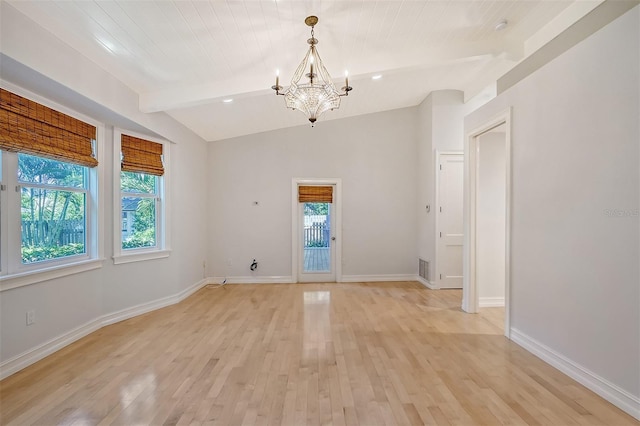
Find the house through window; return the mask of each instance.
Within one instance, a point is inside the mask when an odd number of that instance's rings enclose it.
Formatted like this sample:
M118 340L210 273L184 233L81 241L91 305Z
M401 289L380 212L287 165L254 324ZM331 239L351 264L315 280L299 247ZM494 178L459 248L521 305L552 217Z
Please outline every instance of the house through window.
M122 229L122 249L133 249L157 246L157 205L160 200L158 176L122 171L121 176L121 204L123 224Z

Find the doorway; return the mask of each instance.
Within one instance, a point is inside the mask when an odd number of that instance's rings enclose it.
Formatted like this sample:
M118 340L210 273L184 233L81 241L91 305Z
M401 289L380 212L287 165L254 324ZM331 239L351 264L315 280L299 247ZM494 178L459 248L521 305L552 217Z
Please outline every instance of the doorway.
M510 197L511 187L511 112L507 110L469 134L467 139L466 148L468 166L465 170L465 227L468 231L465 235L463 293L462 307L466 312L477 313L481 307L491 307L504 306L504 335L510 337L510 231L511 209Z
M479 308L492 307L504 307L505 281L505 251L506 243L505 239L506 227L506 141L506 124L502 124L478 136L477 141L477 180L476 203L476 282Z
M292 276L295 282L335 282L340 280L341 274L340 213L340 179L294 179L293 184L292 205Z

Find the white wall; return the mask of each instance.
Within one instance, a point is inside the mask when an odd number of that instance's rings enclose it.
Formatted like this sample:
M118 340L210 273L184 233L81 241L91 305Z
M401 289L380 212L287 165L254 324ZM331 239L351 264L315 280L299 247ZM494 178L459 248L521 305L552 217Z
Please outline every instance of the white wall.
M437 208L435 201L433 180L434 176L433 141L432 131L433 123L433 96L428 96L418 107L418 147L417 156L418 160L417 211L418 226L417 231L417 253L419 258L430 262L430 280L434 278L435 264L435 245L432 240L435 234L435 217ZM426 208L428 204L430 208L428 212Z
M81 333L100 323L100 319L126 310L135 311L136 306L175 296L197 284L203 277L202 263L205 259L207 226L206 216L206 143L165 114L143 114L139 112L135 93L103 70L19 13L5 2L1 2L0 24L3 58L1 72L4 81L33 92L106 123L104 135L98 146L105 154L102 158L104 201L100 209L105 220L103 246L105 259L102 268L61 278L0 292L0 365L6 368L17 364L40 346L61 341L72 335L74 330ZM136 130L159 135L176 143L171 145L171 163L168 168L172 176L170 188L172 194L171 213L172 252L169 258L114 266L112 259L112 231L119 228L119 218L113 218L113 167L112 151L113 125L132 127ZM25 312L31 309L36 311L36 324L26 327Z
M418 107L418 149L417 153L419 164L418 204L417 208L418 216L418 257L431 262L431 280L435 282L436 264L436 245L437 241L436 218L438 207L436 203L436 183L435 152L462 152L464 145L463 120L466 115L488 101L490 97L495 96L495 91L486 90L465 104L463 92L456 90L442 90L429 93L427 97ZM430 212L426 212L426 204L431 206Z
M420 125L419 132L419 159L420 169L419 194L420 198L418 212L419 221L418 236L418 251L419 257L430 262L431 281L435 280L436 266L436 217L438 208L436 204L435 173L435 151L463 151L462 121L465 114L464 93L456 90L443 90L430 93L418 108ZM430 212L426 212L425 204L431 206Z
M512 109L512 216L511 315L512 336L561 366L566 362L574 376L586 377L627 405L628 412L634 403L637 416L640 393L640 348L639 197L639 120L640 8L636 7L529 76L465 119L465 130L469 133L511 105ZM593 374L581 373L577 366Z
M499 306L504 303L505 287L505 259L506 187L506 134L502 132L491 132L479 136L478 171L478 186L476 210L476 234L477 242L476 277L480 306Z
M291 213L292 205L291 194L292 178L342 178L342 198L343 246L342 271L344 276L417 274L416 240L417 146L417 115L415 107L346 119L318 122L314 129L308 125L220 141L209 145L207 181L209 188L209 274L218 277L250 277L249 265L254 257L260 264L253 277L291 277Z

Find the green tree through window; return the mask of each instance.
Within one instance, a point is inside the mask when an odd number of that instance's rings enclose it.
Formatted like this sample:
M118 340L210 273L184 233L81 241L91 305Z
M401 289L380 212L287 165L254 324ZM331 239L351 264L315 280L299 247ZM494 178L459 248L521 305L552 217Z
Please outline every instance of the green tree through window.
M18 179L21 189L21 241L22 263L29 263L85 253L86 206L88 173L87 167L25 154L18 154Z
M142 173L126 172L121 172L121 187L122 195L121 199L122 213L122 249L132 249L156 246L156 205L158 186L158 179L156 176Z

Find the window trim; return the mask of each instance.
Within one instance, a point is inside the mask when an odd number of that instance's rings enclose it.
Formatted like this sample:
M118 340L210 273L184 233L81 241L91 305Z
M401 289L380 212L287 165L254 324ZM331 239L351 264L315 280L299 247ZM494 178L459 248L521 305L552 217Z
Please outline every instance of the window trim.
M114 127L113 138L113 252L112 257L114 264L121 264L169 257L171 252L170 202L170 145L169 141ZM161 144L163 145L164 173L158 180L157 197L159 201L156 206L156 245L152 247L146 247L135 249L122 249L122 211L121 200L122 196L128 194L121 191L121 165L120 161L121 155L121 137L123 133L127 135Z
M85 259L64 264L52 265L46 268L41 268L37 270L25 271L0 277L0 292L28 285L63 277L70 275L92 270L102 268L104 260L103 258Z
M4 181L0 176L0 182L7 186L6 190L0 192L0 202L5 207L5 214L0 214L0 230L6 237L1 244L0 251L0 292L7 290L66 276L102 267L104 259L104 166L106 146L103 142L105 134L105 125L97 120L6 81L0 81L0 87L16 94L92 125L96 127L95 155L99 165L89 169L89 184L87 188L87 202L85 239L86 237L85 254L22 265L18 270L13 270L15 265L9 261L11 244L16 242L16 231L11 229L9 216L15 216L7 211L15 195L11 194L14 189L8 185L19 185L17 178L17 153L14 167L1 168L7 177L11 172L16 176ZM20 221L20 214L11 219ZM2 156L13 154L5 151Z

